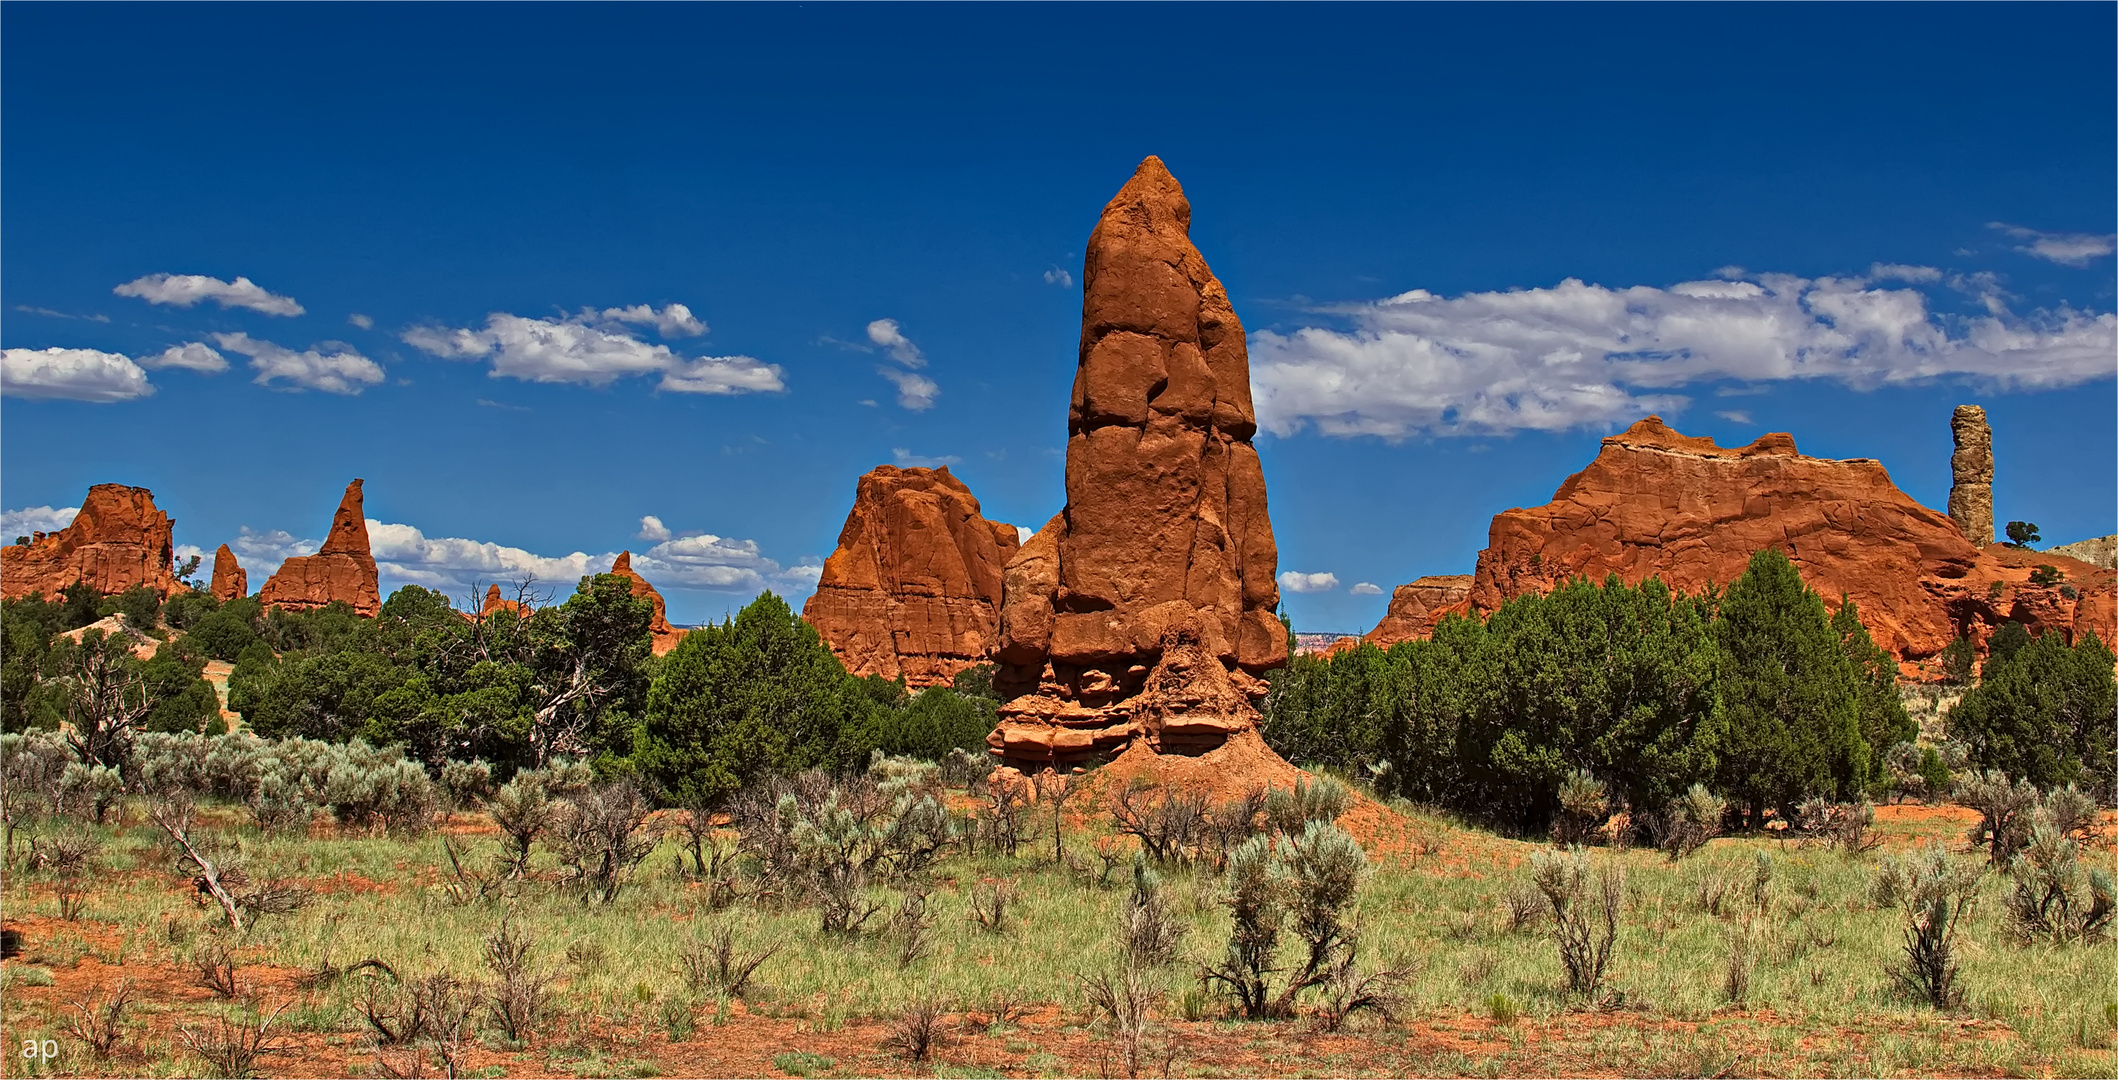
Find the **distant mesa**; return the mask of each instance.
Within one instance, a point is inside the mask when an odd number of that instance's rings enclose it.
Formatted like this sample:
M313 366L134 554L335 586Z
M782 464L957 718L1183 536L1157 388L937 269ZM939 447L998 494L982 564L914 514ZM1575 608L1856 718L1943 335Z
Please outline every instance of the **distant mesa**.
M1757 549L1785 551L1808 584L1835 609L1842 595L1853 598L1870 633L1913 674L1933 671L1935 658L1959 634L1982 646L1994 628L2014 619L2036 633L2094 631L2107 642L2118 627L2117 573L2063 556L1973 544L1956 521L1917 503L1894 486L1881 463L1871 459L1832 460L1803 456L1788 433L1767 434L1745 448L1722 448L1709 439L1683 436L1652 415L1609 439L1587 468L1567 479L1544 507L1508 509L1495 517L1468 590L1459 600L1434 606L1448 594L1429 577L1399 589L1388 615L1367 639L1380 646L1429 634L1444 613L1488 615L1514 596L1542 593L1576 576L1599 582L1612 574L1631 585L1653 576L1687 593L1734 581ZM2065 577L2047 585L2029 581L2038 564L2053 564ZM1972 455L1970 467L1957 474L1977 483L1979 455ZM1958 447L1979 444L1959 434Z
M650 625L653 655L662 656L674 649L686 632L675 628L667 621L665 601L656 589L632 568L629 549L620 553L609 572L629 579L632 595L651 600L653 612Z
M986 661L998 640L1003 568L1022 545L1014 525L986 520L969 488L945 468L905 468L883 465L861 477L836 549L825 562L817 589L802 612L851 674L904 680L911 689L949 685L959 672Z
M1295 771L1265 747L1256 730L1263 672L1286 661L1286 631L1278 619L1277 556L1258 455L1244 332L1225 292L1188 236L1192 206L1161 160L1149 156L1105 208L1085 248L1082 332L1069 421L1064 509L1026 542L1005 567L994 687L1005 697L989 746L1004 763L1027 771L1120 753L1120 768L1291 777ZM1194 766L1159 760L1189 757Z
M263 587L258 597L265 608L279 607L292 611L319 608L333 602L344 602L362 617L376 617L381 607L377 567L371 553L363 509L362 479L355 479L347 486L322 547L315 555L289 557Z
M118 484L92 485L74 521L57 533L34 532L28 544L0 547L0 594L11 599L37 593L51 599L79 581L102 593L118 593L144 584L166 598L177 586L173 569L173 519L156 508L149 489Z
M215 554L209 593L217 600L223 602L249 595L247 587L247 573L241 566L228 545L221 544Z

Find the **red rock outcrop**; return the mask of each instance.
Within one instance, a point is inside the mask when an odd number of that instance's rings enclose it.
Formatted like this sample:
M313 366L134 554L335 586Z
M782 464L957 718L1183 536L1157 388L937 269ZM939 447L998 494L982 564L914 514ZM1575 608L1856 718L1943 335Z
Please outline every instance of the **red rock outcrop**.
M2054 629L2071 636L2090 629L2110 641L2118 574L2055 555L1973 545L1949 517L1919 504L1895 487L1881 463L1872 459L1831 460L1802 456L1787 433L1767 434L1745 448L1722 448L1709 439L1682 436L1652 415L1605 441L1595 461L1565 481L1547 506L1507 510L1495 517L1468 594L1445 611L1488 614L1513 596L1543 592L1574 576L1599 581L1612 574L1631 584L1653 575L1686 592L1735 581L1754 552L1769 547L1786 552L1806 582L1835 609L1843 594L1854 599L1873 638L1916 672L1960 634L1981 644L1993 628L2013 618L2037 633ZM2054 564L2066 580L2043 587L2029 584L2037 564ZM1401 623L1412 637L1432 629L1431 619ZM1400 639L1379 626L1369 639L1383 646Z
M1948 502L1948 514L1971 543L1982 547L1994 543L1992 488L1994 465L1991 430L1983 409L1973 404L1955 407L1951 424L1954 447L1952 458L1952 485Z
M177 586L173 568L173 519L157 509L149 489L116 484L92 485L75 519L58 533L33 533L29 544L0 547L0 595L11 598L37 593L51 599L76 582L84 582L101 593L117 593L144 584L166 598Z
M665 601L656 589L632 568L629 550L620 553L609 572L630 579L632 595L650 600L653 610L650 628L653 638L652 655L662 656L674 649L686 632L672 627L666 618Z
M530 617L531 609L519 600L510 600L503 598L500 587L497 583L489 584L479 615L480 618L487 618L503 613L510 614L517 618L525 619Z
M242 568L227 544L221 544L215 553L210 588L211 595L217 600L223 602L248 595L247 582L247 572Z
M1396 588L1384 617L1365 638L1385 648L1400 641L1429 636L1442 613L1458 606L1470 592L1474 575L1430 575Z
M267 609L275 606L291 610L317 609L333 602L344 602L364 618L378 615L381 604L377 566L371 553L363 508L362 479L355 479L348 485L323 543L316 555L288 557L259 593L260 603Z
M1149 156L1105 208L1085 250L1082 330L1069 425L1065 509L1029 540L1005 567L995 687L1007 698L989 745L1008 764L1029 769L1127 749L1203 753L1241 735L1255 741L1256 703L1266 687L1255 675L1286 662L1286 631L1277 618L1276 552L1258 456L1244 333L1223 288L1189 238L1190 203L1160 160Z
M948 469L904 468L883 465L861 477L836 549L825 563L816 591L802 611L851 674L904 680L913 689L950 684L959 671L986 662L997 641L1003 567L1022 545L1014 525L983 519L977 499Z

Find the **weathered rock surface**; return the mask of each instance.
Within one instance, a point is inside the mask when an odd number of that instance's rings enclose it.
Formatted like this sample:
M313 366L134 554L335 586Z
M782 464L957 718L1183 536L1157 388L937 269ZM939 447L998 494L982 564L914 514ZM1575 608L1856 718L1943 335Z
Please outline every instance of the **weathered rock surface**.
M479 615L482 619L505 613L518 618L528 618L532 614L530 607L518 600L505 599L498 583L489 584Z
M2048 553L2080 561L2101 568L2118 570L2118 535L2083 540L2050 548Z
M983 519L977 498L948 469L902 468L884 465L861 477L835 552L826 561L816 591L802 611L851 674L904 680L913 689L950 684L958 672L986 661L998 639L1003 567L1022 545L1014 525Z
M356 478L348 485L323 544L315 555L289 557L265 584L258 597L265 608L280 607L291 610L317 609L335 601L348 604L357 614L371 618L379 613L381 602L377 567L371 553L363 508L362 480Z
M1024 545L1005 567L995 687L1007 698L989 745L1010 765L1064 764L1138 743L1155 752L1199 753L1253 727L1264 684L1253 676L1286 662L1286 632L1277 619L1276 551L1258 456L1244 333L1223 288L1189 238L1190 203L1160 160L1150 156L1105 208L1085 250L1082 334L1069 423L1065 509Z
M1956 635L1968 636L1981 647L1994 628L2012 619L2039 633L2054 629L2071 637L2090 629L2109 642L2118 613L2113 597L2118 574L2053 554L1972 545L1952 520L1914 501L1894 486L1880 462L1870 459L1831 460L1801 456L1787 433L1767 434L1745 448L1721 448L1709 439L1682 436L1651 416L1605 441L1595 461L1563 483L1550 504L1496 515L1468 594L1449 610L1486 615L1514 596L1543 592L1577 575L1600 581L1612 574L1633 585L1652 575L1687 593L1736 580L1754 552L1769 547L1786 552L1806 582L1835 609L1842 595L1853 598L1873 638L1916 674L1932 668L1934 658ZM2044 587L2028 583L2038 564L2054 564L2066 580ZM1369 639L1385 646L1401 639L1379 629Z
M1991 430L1981 406L1962 405L1955 408L1951 422L1954 450L1952 457L1952 483L1947 513L1973 545L1983 547L1994 542L1992 487L1994 472Z
M1383 647L1400 641L1430 636L1443 611L1457 607L1470 592L1474 575L1460 575L1429 575L1396 588L1384 617L1365 638Z
M650 628L653 638L652 653L658 657L673 650L686 632L673 628L666 618L665 601L656 589L632 568L629 549L620 553L609 572L630 579L632 595L650 600L653 610Z
M232 551L226 544L221 544L215 553L210 588L211 595L222 602L248 595L247 582L247 573L240 565Z
M50 599L79 581L103 593L117 593L144 584L166 598L177 586L173 566L173 519L157 509L149 489L118 484L92 485L75 519L58 533L33 533L29 544L0 547L0 594L10 598L39 593Z

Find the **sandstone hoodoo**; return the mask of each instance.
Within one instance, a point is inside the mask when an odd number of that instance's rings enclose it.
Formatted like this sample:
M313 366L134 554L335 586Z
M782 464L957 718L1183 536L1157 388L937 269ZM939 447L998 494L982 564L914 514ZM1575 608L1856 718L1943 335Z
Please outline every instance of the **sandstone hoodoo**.
M1473 575L1433 575L1419 578L1409 584L1397 586L1384 617L1365 638L1384 647L1399 641L1429 636L1442 613L1459 605L1470 592Z
M825 563L816 591L802 612L850 673L902 679L913 689L950 684L957 673L987 660L997 640L1003 567L1021 546L1015 526L986 520L968 487L946 469L902 468L884 465L861 477L836 550Z
M363 508L362 480L356 479L349 484L332 521L328 535L316 555L289 557L259 592L262 606L299 610L322 607L335 601L347 604L359 615L372 618L379 613L381 603L377 568L371 552Z
M1087 244L1083 273L1084 307L1066 461L1067 505L1005 565L995 686L1006 699L989 745L1007 763L1029 770L1115 752L1198 754L1223 750L1276 762L1255 731L1262 672L1286 662L1286 632L1277 618L1276 552L1258 455L1244 333L1222 286L1188 237L1191 205L1160 159L1149 157L1105 208Z
M650 627L653 655L662 656L673 650L684 635L684 631L673 628L666 618L665 601L658 591L632 567L629 550L620 553L609 572L629 579L633 596L650 600L653 611Z
M1979 643L2006 620L2071 636L2091 630L2111 640L2115 573L2052 554L1973 545L1951 519L1912 500L1894 485L1880 462L1870 459L1831 460L1802 456L1787 433L1768 434L1743 448L1722 448L1709 439L1681 436L1652 415L1605 441L1595 461L1561 485L1551 504L1507 510L1495 517L1465 598L1420 620L1385 621L1368 639L1382 646L1431 632L1433 622L1446 612L1488 614L1513 596L1544 592L1575 576L1600 581L1612 574L1633 585L1652 575L1687 593L1735 581L1754 552L1769 546L1787 553L1807 583L1835 609L1841 596L1851 596L1876 642L1907 663L1929 662L1959 634ZM2064 577L2057 582L2034 583L2037 564L2052 564Z
M221 544L215 554L209 593L217 600L223 602L248 595L247 582L247 572L242 568L231 550L226 544Z
M1994 468L1991 430L1981 406L1963 405L1955 408L1951 422L1954 450L1952 457L1952 485L1948 502L1948 514L1971 543L1981 547L1994 543L1992 487Z
M118 484L92 485L74 521L55 534L34 533L27 544L12 544L0 549L0 595L12 598L37 593L52 599L79 581L103 593L117 593L144 584L166 597L177 587L173 567L173 520L157 509L149 489Z
M504 613L512 615L517 618L529 618L532 610L519 600L511 600L504 598L499 583L489 584L479 615L480 618L487 618Z

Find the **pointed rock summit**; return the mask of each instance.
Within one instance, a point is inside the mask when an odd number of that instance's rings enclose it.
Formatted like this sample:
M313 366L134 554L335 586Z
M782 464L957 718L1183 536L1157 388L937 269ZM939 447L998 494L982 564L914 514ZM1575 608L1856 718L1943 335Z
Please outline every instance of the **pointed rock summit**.
M650 628L653 638L652 652L657 656L665 655L674 648L686 632L672 627L666 618L665 601L656 589L632 568L629 549L620 553L609 572L629 579L633 596L650 600L653 610Z
M861 477L836 550L825 563L817 589L802 612L850 673L903 679L911 689L950 685L956 673L985 662L997 641L1003 568L1021 545L1015 526L983 519L977 498L948 469L904 468L883 465Z
M248 595L247 582L247 572L242 568L228 545L222 543L215 553L209 594L222 603Z
M519 618L530 618L531 609L518 600L509 600L504 598L498 583L489 584L479 615L480 618L488 618L501 613L507 613Z
M995 687L1007 698L989 745L1007 763L1030 769L1138 747L1146 753L1203 753L1243 738L1268 755L1255 731L1262 673L1286 660L1286 632L1277 618L1276 552L1258 455L1244 332L1223 289L1188 236L1192 207L1160 159L1149 156L1105 208L1085 250L1082 332L1069 423L1064 507L1005 566Z
M377 567L370 550L363 509L362 479L354 479L347 487L323 543L316 555L289 557L260 591L259 598L265 609L276 606L295 611L316 608L341 601L366 618L378 615L381 604Z
M144 584L166 598L177 587L173 567L173 519L157 509L149 489L118 484L92 485L72 523L54 534L34 533L27 544L12 544L0 549L0 595L11 598L40 593L49 600L79 581L104 594L117 593Z

